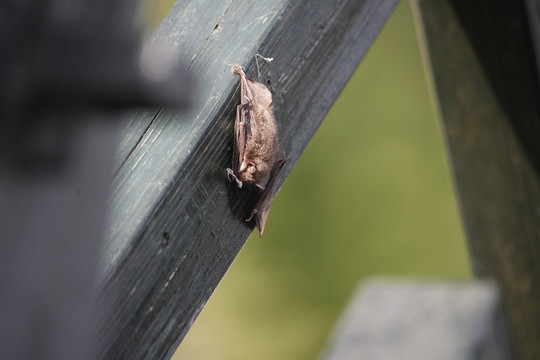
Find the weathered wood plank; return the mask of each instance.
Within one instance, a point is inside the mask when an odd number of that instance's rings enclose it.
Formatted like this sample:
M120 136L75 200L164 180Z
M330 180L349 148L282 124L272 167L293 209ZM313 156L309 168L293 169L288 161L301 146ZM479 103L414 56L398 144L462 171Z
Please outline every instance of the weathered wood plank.
M537 338L540 333L540 269L538 265L540 232L540 101L540 95L535 55L523 1L495 1L419 0L418 5L440 110L450 153L464 221L475 272L478 276L494 278L500 282L511 325L511 333L515 342L518 359L540 359L540 343ZM538 22L538 17L534 13L530 18Z
M369 359L404 360L512 360L508 337L504 326L500 299L496 286L489 282L465 283L434 283L383 281L379 280L367 283L357 291L337 328L324 359L328 360Z
M531 39L534 47L536 59L537 71L537 75L540 75L540 22L538 16L540 13L540 3L536 0L525 0L527 18L531 34Z
M101 358L158 359L170 357L252 231L252 225L244 221L254 200L249 191L236 189L226 178L224 169L230 166L234 113L238 98L238 78L231 73L231 64L238 63L249 70L248 75L255 79L254 56L259 53L276 59L269 65L263 65L261 81L267 84L274 93L274 109L280 128L281 148L285 150L288 163L282 173L281 182L291 170L309 140L396 4L397 0L346 0L337 2L280 0L271 2L239 0L224 3L205 0L181 2L175 6L157 33L155 40L163 40L188 60L190 69L199 81L196 105L184 115L172 109L139 112L126 121L110 203L111 218L103 253L103 270L100 280L101 308L109 307L106 317L100 321L99 346Z

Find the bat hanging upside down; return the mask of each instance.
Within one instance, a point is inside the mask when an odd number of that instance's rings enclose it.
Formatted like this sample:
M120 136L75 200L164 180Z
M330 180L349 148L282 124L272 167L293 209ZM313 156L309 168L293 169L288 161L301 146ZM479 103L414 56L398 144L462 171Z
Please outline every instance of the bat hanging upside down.
M263 232L266 221L274 196L274 190L278 175L286 162L284 158L284 152L278 149L278 131L277 124L274 118L272 107L272 94L265 85L248 79L240 66L236 64L233 68L234 73L239 75L241 79L241 102L238 106L234 128L234 137L232 169L227 169L228 179L235 182L240 189L244 182L254 184L263 190L249 217L246 221L251 221L254 217L260 237Z

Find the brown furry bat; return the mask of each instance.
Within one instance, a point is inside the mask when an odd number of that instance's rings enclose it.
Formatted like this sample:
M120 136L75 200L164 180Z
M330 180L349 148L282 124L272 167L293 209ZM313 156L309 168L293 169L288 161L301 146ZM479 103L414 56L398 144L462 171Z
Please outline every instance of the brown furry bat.
M235 181L240 189L244 182L257 185L263 191L249 217L246 221L251 221L254 217L258 228L259 236L263 233L266 221L274 196L275 183L278 175L285 163L284 154L278 147L278 130L272 109L272 95L265 85L248 79L240 66L236 64L233 69L234 73L239 75L241 79L241 101L237 108L237 112L234 129L234 140L232 169L227 169L228 176L230 181ZM265 185L264 179L268 179Z

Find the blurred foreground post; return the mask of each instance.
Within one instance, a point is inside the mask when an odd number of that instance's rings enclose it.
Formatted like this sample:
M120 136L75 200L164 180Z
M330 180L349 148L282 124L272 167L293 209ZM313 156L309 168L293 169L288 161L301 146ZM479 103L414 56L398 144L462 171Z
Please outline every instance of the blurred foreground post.
M112 108L121 109L129 105L186 104L185 75L177 64L171 64L170 78L157 80L146 76L140 66L140 38L134 22L137 3L131 0L119 0L106 2L61 0L41 1L4 1L0 8L0 313L0 358L8 360L42 359L67 360L92 358L91 330L93 321L92 308L96 285L96 267L103 234L105 208L111 175L118 117L111 113Z
M540 359L540 267L538 263L540 252L540 99L538 68L540 29L538 1L528 0L517 1L416 0L417 11L427 51L427 61L431 66L433 82L460 200L462 214L476 275L482 278L495 278L501 287L505 309L509 316L510 332L518 359Z

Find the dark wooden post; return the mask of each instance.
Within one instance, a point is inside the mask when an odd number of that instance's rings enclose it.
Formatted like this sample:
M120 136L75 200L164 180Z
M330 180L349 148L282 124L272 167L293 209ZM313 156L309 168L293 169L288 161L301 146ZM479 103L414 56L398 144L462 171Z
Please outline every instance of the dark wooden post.
M396 4L397 0L294 1L290 0L262 1L243 0L231 2L205 0L177 2L156 34L154 40L162 42L190 61L190 68L200 85L193 89L197 103L187 115L170 109L140 110L125 118L110 204L110 218L105 245L100 287L101 308L110 306L109 314L100 322L99 339L100 358L117 359L162 359L170 357L252 231L253 225L244 221L254 200L249 191L240 191L227 180L225 169L231 166L233 127L236 105L239 101L237 76L231 73L232 64L237 63L244 67L251 78L258 79L254 58L257 53L275 60L261 65L260 81L268 85L274 95L274 109L279 126L281 147L286 153L287 164L280 178L280 184L291 170L308 142Z
M450 153L465 226L476 276L495 278L501 286L518 359L540 359L540 268L538 260L540 249L540 98L537 61L535 51L539 21L537 12L530 12L536 2L508 1L417 0L418 17L421 23L443 125Z

